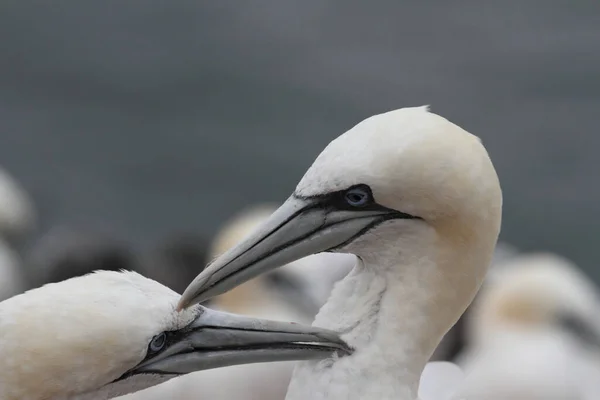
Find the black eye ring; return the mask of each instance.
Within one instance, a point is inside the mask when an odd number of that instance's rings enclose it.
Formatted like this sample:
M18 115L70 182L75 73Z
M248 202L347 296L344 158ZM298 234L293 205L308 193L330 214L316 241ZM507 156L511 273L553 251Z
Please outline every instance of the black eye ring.
M371 196L369 191L365 188L360 186L349 189L345 192L344 197L346 203L353 207L363 207L367 205L371 202Z
M163 332L158 335L155 336L150 343L149 347L150 351L154 353L159 351L163 349L166 343L167 339L167 335Z

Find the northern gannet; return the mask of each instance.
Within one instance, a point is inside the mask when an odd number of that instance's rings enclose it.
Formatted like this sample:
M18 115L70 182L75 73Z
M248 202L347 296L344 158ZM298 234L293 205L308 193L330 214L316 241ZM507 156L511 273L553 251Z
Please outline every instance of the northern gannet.
M600 303L596 286L569 260L551 253L530 253L512 259L499 268L493 281L482 289L474 305L467 325L472 344L458 360L466 375L463 393L468 399L501 400L509 399L530 400L596 400L600 398L600 321L598 317Z
M36 220L36 213L32 202L24 188L4 169L0 167L0 237L10 241L18 241L33 230Z
M4 300L24 291L26 287L25 278L22 269L21 261L19 255L13 250L11 246L4 242L4 240L0 239L0 301Z
M336 334L326 330L294 324L261 320L215 311L198 305L181 312L175 311L179 295L166 287L134 272L99 271L95 273L44 286L6 300L0 306L0 400L103 400L140 390L189 372L237 364L327 357L337 350L344 352L345 346Z
M185 290L177 308L183 308L224 292L260 274L310 254L326 251L356 254L358 261L350 274L337 284L329 300L316 317L314 326L327 327L340 333L355 352L349 357L302 363L295 369L287 399L378 399L415 400L418 395L420 377L428 360L443 336L456 322L473 299L483 281L493 255L501 224L502 196L498 176L480 139L422 106L396 110L368 118L329 144L302 178L291 197L250 237L214 261Z

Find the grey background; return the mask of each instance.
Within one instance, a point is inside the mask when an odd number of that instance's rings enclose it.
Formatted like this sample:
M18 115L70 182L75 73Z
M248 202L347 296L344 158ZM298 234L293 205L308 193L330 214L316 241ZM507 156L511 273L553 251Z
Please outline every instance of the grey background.
M549 249L571 257L595 277L600 278L599 214L600 194L598 157L600 100L600 1L519 1L485 2L477 0L416 2L339 0L250 1L58 1L52 2L7 0L0 5L0 163L15 175L32 194L41 213L41 232L58 223L75 223L106 227L144 247L173 232L198 232L208 236L238 208L259 201L282 201L290 193L299 177L326 143L367 116L398 107L424 104L482 138L494 160L504 188L505 208L502 238L524 249Z

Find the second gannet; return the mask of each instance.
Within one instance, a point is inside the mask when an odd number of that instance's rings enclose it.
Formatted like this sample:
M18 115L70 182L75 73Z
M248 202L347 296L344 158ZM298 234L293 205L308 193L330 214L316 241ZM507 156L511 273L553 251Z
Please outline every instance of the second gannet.
M103 400L138 391L190 372L238 364L328 357L335 351L344 351L345 346L335 333L322 329L287 323L260 320L216 311L198 305L181 312L175 310L179 295L161 284L133 272L100 271L95 273L44 286L13 297L0 304L0 400Z
M493 255L501 224L502 196L499 180L486 150L478 138L423 107L401 109L368 118L329 144L305 174L288 200L250 237L214 261L186 289L178 306L182 308L224 292L260 274L310 254L326 251L356 254L358 260L352 272L336 285L331 297L318 314L313 325L335 330L356 350L352 356L318 362L304 362L296 367L287 395L287 399L346 399L415 400L418 396L420 378L429 359L443 336L455 323L473 299L483 281ZM431 382L421 381L422 393L444 392L429 390L429 386L443 383L441 376Z

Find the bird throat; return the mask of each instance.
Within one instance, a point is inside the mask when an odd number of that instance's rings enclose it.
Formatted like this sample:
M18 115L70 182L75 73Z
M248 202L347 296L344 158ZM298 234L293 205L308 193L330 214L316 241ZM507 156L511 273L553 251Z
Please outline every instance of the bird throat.
M430 312L431 303L428 292L414 283L421 281L418 276L410 276L410 271L403 275L376 271L359 264L343 281L337 284L330 299L317 316L313 325L339 331L342 337L356 351L351 356L298 363L288 394L287 400L306 398L319 400L376 398L385 399L416 400L420 376L427 362L446 331Z

